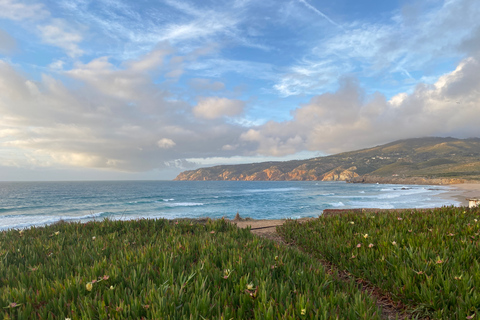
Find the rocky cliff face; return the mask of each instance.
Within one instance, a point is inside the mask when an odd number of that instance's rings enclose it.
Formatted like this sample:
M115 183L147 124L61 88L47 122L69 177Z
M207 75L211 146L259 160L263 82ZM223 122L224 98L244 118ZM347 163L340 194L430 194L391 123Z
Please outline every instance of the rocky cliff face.
M354 166L345 170L337 169L331 171L327 173L322 177L322 181L349 181L354 178L359 176L354 170L358 169Z
M237 173L231 170L225 170L216 174L210 171L203 169L182 172L175 179L176 181L197 180L211 180L252 181L347 181L355 177L359 177L355 170L358 169L354 166L347 169L340 167L338 167L323 174L319 174L317 170L313 169L308 169L304 164L290 171L285 172L277 166L272 166L263 170L249 174L241 173Z
M182 172L174 180L236 180L255 181L259 180L274 181L291 180L298 181L344 181L351 182L380 183L446 184L459 183L465 180L480 181L480 139L476 138L467 139L443 138L421 138L397 141L385 145L323 157L304 160L296 160L284 162L271 162L218 166Z

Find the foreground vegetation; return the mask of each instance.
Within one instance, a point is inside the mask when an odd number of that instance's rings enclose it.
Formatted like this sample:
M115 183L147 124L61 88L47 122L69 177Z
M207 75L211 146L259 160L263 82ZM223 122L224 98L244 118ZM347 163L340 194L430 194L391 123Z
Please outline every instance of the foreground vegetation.
M0 233L0 318L13 319L233 319L380 319L379 310L370 297L360 292L355 283L338 281L335 276L328 275L316 260L296 250L253 236L249 230L238 229L222 220L200 224L185 221L175 222L165 220L107 221L79 223L66 223L20 231L13 230ZM465 272L463 281L469 277Z
M412 311L418 315L438 319L472 319L480 316L480 249L480 209L445 207L433 210L372 213L348 213L335 216L326 216L301 225L295 221L289 221L277 229L287 242L293 242L315 256L331 262L356 276L365 280L387 292L396 300L404 303Z

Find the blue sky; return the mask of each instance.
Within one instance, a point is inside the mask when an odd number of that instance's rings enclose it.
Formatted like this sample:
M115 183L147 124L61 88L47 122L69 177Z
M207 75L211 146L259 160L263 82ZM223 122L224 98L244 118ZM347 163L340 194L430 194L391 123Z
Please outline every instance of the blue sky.
M427 136L479 137L478 119L480 113L480 4L477 0L425 1L317 1L311 0L267 1L190 1L60 0L52 1L0 0L0 180L153 179L171 179L181 171L207 165L305 158L368 147L400 139Z

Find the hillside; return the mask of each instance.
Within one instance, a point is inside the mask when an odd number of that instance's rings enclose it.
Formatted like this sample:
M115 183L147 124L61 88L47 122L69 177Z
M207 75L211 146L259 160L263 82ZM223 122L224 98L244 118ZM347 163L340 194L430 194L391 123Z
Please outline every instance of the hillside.
M285 180L291 180L304 181L308 180L325 181L376 182L389 183L434 183L438 184L457 183L467 180L480 180L480 138L462 139L433 137L401 140L376 147L310 159L281 162L268 162L234 165L223 165L182 172L174 180L243 180L247 181L264 180L278 181Z

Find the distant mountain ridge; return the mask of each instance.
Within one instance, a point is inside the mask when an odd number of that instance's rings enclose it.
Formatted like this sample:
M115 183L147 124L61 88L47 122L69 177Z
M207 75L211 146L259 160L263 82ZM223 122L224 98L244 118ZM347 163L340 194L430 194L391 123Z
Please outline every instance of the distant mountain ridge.
M281 162L268 162L233 165L223 165L182 172L173 180L237 180L254 181L258 180L281 181L285 180L294 181L305 181L309 180L324 181L370 182L393 183L423 183L438 184L459 183L465 180L480 180L480 138L459 139L449 138L430 137L401 140L375 147L305 160L296 160Z

